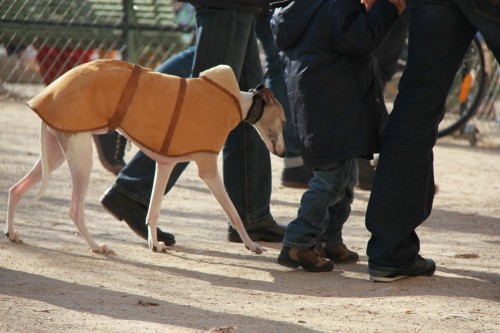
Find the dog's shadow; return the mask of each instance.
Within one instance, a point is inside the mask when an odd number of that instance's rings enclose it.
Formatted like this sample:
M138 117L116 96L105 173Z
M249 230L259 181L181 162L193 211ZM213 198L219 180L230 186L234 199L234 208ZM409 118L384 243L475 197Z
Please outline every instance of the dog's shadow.
M208 331L212 327L232 325L244 332L249 332L253 331L252 327L257 325L273 331L299 333L314 333L319 331L307 328L299 324L288 323L278 320L267 319L261 316L255 317L247 315L223 312L218 309L209 310L195 306L185 305L136 294L114 290L116 288L107 288L69 282L41 275L8 269L0 267L0 280L12 282L1 284L0 291L3 296L34 300L46 305L40 311L51 313L60 313L61 309L71 310L78 315L78 313L102 316L116 320L135 321L188 328L198 331ZM203 320L192 320L188 318L203 318ZM93 329L100 327L93 323ZM26 285L30 288L18 288ZM104 317L101 322L107 322ZM83 328L88 330L88 326Z

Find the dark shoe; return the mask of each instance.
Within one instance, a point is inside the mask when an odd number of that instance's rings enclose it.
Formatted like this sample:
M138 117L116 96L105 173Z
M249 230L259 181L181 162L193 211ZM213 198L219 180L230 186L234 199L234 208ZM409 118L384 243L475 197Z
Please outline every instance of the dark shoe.
M293 248L284 246L281 251L278 257L277 262L281 265L293 268L302 267L304 270L312 272L323 272L332 271L334 267L333 262L320 256L319 252L314 247L303 249L305 248Z
M303 166L299 166L301 167L285 168L283 169L281 177L281 182L282 186L286 187L295 188L300 188L305 189L309 188L308 183L313 177L313 172L311 168L307 168Z
M110 132L110 133L98 135L93 135L93 136L99 159L104 168L116 175L120 172L120 171L125 165L123 158L125 153L125 149L127 141L125 137L116 132Z
M357 159L359 171L357 187L364 190L371 190L373 185L374 178L375 172L375 167L371 165L370 161L366 159L358 158Z
M318 251L322 257L331 259L334 263L356 263L359 259L359 255L355 252L348 249L344 243L339 243L341 244L332 245L325 247L318 247Z
M404 269L384 268L376 267L372 265L369 265L369 271L370 279L377 282L390 282L407 277L427 276L428 278L434 274L436 268L435 263L432 259L426 259L420 256L419 255L414 264L410 268Z
M258 223L254 223L244 226L249 236L252 241L280 242L283 240L286 228L276 223L274 219L270 218L265 220ZM228 242L242 243L241 238L236 229L229 225L228 230Z
M124 220L127 224L137 235L146 240L148 239L148 229L146 223L145 224L148 208L140 203L127 197L118 191L111 188L101 197L101 203L106 210L117 219L121 221ZM174 235L157 228L157 235L158 241L164 242L166 246L171 246L176 243Z

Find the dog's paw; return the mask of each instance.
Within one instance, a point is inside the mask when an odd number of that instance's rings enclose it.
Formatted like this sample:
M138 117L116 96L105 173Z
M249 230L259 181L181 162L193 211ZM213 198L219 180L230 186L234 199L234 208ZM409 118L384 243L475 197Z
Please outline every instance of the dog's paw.
M114 254L116 253L105 244L103 244L91 249L93 251L91 252L97 253L110 254Z
M8 240L15 243L22 243L22 241L19 235L15 232L6 232L5 235Z
M247 249L256 254L262 254L265 250L262 246L256 243L253 243L249 246L245 246Z
M167 250L167 248L164 242L158 242L157 245L152 244L151 246L150 244L150 249L154 252L166 252Z

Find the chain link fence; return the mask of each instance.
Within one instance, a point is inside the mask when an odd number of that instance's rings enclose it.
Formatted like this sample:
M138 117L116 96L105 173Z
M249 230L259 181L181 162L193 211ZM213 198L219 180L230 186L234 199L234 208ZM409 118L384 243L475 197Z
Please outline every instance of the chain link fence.
M82 63L99 58L109 58L122 59L151 68L155 67L170 56L184 48L191 42L195 16L191 6L187 6L172 0L74 0L70 1L48 0L0 0L0 79L3 91L29 95L30 88L23 92L19 84L38 85L48 84L66 71Z

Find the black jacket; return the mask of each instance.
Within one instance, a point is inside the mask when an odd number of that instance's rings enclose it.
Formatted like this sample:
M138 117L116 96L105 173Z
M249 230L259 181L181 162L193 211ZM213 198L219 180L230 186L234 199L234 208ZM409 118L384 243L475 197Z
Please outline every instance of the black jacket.
M281 49L282 62L291 108L294 115L296 131L300 142L301 152L305 165L309 167L322 165L355 157L364 157L371 158L373 153L378 152L381 141L381 134L387 117L375 59L372 53L383 40L392 25L398 18L397 9L385 0L378 0L369 13L359 0L296 0L278 4L274 11L271 23L276 46Z
M203 7L203 6L215 8L233 9L238 10L255 12L259 13L263 12L267 12L269 8L269 0L180 0L180 2L186 2L190 3L195 7Z

